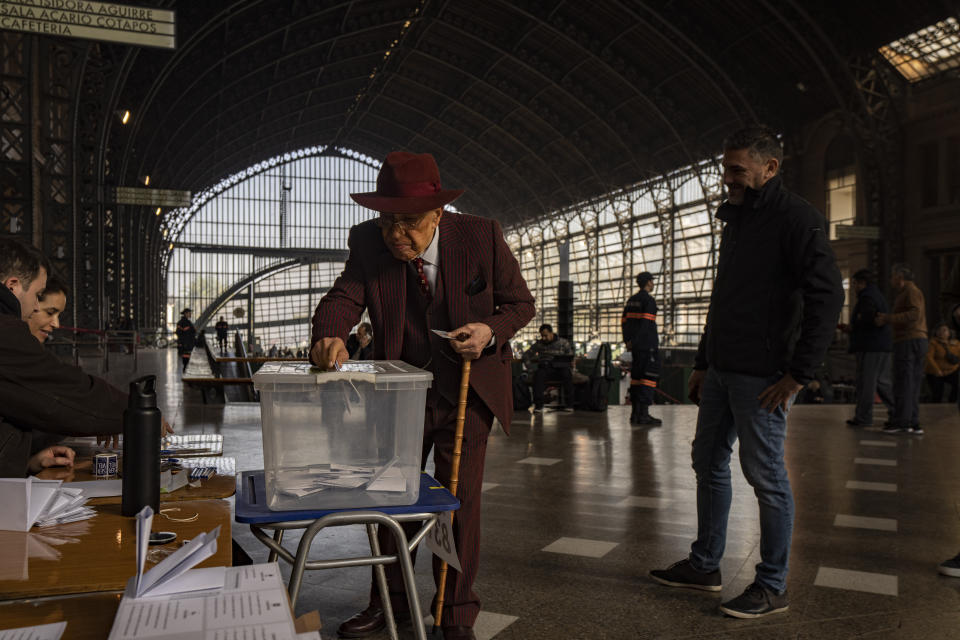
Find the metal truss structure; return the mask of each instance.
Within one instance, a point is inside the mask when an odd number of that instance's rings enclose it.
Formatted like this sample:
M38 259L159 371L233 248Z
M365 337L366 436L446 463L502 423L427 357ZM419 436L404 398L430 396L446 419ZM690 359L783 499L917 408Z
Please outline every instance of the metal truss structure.
M867 13L860 4L816 0L641 3L630 0L598 0L587 5L569 0L232 0L221 2L158 0L154 4L177 12L178 48L171 52L0 32L0 232L37 244L53 257L55 271L74 285L70 314L77 326L99 327L129 318L141 328L166 324L176 243L217 244L182 237L191 213L111 202L114 186L151 186L192 191L200 202L218 195L211 190L265 162L284 166L305 149L374 163L394 148L430 152L438 159L445 185L469 190L457 204L464 211L500 219L550 309L553 291L543 278L555 263L553 246L568 238L581 287L575 322L586 332L613 338L612 313L629 293L635 271L658 264L669 339L679 345L693 341L709 291L718 226L711 213L720 196L715 158L725 133L748 122L765 122L784 132L789 153L806 124L836 113L859 146L868 200L867 221L894 233L902 224L900 129L896 115L900 81L877 49L910 32L944 20L942 5L880 1ZM281 236L270 250L343 248ZM274 214L286 234L295 205L280 190ZM871 249L871 261L881 270L901 248L878 244ZM133 115L125 126L116 115L126 109Z

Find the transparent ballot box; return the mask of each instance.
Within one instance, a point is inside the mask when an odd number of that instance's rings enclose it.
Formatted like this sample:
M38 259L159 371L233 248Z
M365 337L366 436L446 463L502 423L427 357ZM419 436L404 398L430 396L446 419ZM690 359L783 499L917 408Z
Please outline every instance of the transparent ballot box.
M255 388L260 392L266 497L270 510L358 508L412 504L418 501L420 466L426 393L432 382L432 374L400 361L348 361L337 371L322 371L305 363L267 363L253 376Z

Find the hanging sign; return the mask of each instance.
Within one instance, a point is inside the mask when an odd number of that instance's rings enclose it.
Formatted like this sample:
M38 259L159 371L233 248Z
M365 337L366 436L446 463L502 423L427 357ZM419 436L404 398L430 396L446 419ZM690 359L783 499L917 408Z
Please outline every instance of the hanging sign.
M844 225L836 224L836 238L841 239L880 239L881 231L880 226L856 225Z
M10 30L42 35L61 36L126 44L175 49L175 15L174 11L119 4L78 0L0 0L0 29Z
M191 192L183 190L142 188L138 187L127 187L117 186L115 190L114 202L118 204L151 206L170 207L181 207L188 206L192 203Z

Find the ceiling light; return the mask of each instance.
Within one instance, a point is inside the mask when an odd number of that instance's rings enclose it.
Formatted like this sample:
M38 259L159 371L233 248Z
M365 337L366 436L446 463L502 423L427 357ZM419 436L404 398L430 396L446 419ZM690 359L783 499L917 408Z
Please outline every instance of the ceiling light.
M119 109L114 112L122 124L124 125L128 124L131 118L131 112L128 110Z
M162 209L161 207L157 207L155 213L157 216L161 215Z

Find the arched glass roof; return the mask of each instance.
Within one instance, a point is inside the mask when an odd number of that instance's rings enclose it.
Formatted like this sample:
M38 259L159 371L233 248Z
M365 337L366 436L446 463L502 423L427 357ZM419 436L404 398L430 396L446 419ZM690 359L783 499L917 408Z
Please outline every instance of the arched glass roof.
M166 325L172 331L183 308L193 308L198 329L210 326L223 314L232 327L243 331L245 338L251 329L266 350L274 344L295 349L309 340L309 319L318 300L342 270L346 255L348 232L352 226L376 214L354 204L349 193L374 190L378 162L349 150L312 147L270 158L233 175L196 195L191 206L169 212L162 223L171 243L166 263L167 302Z

